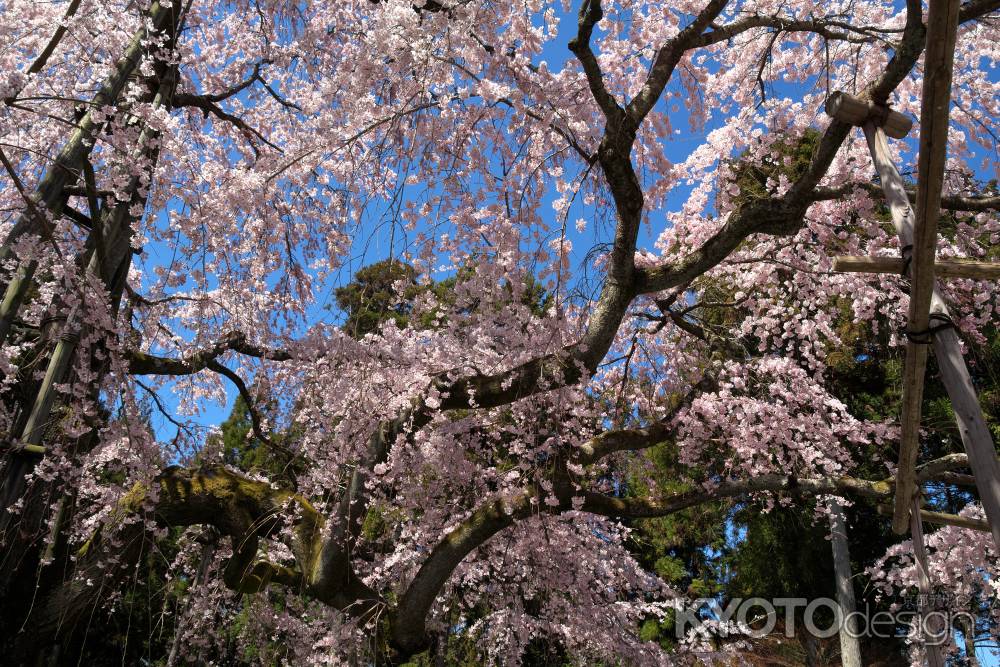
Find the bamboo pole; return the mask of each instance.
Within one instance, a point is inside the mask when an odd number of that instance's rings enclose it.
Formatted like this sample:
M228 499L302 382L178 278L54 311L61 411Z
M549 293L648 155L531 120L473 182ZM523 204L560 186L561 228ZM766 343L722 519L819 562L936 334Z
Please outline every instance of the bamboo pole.
M833 263L833 272L890 274L905 275L906 261L901 257L863 256L836 256ZM952 258L944 260L937 260L934 264L934 272L936 276L944 278L963 278L981 280L1000 280L1000 263L992 262L984 262L962 258Z

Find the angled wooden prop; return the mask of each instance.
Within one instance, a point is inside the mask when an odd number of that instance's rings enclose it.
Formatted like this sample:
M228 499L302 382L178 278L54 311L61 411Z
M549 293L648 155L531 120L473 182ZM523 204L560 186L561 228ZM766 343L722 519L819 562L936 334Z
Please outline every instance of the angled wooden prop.
M915 220L901 177L892 160L882 123L892 115L884 109L859 99L845 105L846 94L834 94L827 103L827 113L841 120L862 125L900 241L912 286L908 322L909 338L904 369L900 452L892 528L901 535L909 526L910 505L918 490L915 472L918 444L921 405L928 344L933 343L942 378L953 405L960 431L995 543L1000 547L1000 470L993 442L962 356L958 336L952 328L947 306L936 288L934 280L937 218L939 214L946 146L952 68L959 4L957 0L931 1L928 22L926 66L921 113L921 135L918 165L917 215ZM859 121L857 111L861 107L877 110L871 116Z

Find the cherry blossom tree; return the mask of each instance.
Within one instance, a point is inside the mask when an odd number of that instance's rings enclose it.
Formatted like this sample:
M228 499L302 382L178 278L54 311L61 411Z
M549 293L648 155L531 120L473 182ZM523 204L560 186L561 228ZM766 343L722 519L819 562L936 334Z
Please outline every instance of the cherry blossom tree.
M3 245L0 254L0 429L3 451L0 582L5 650L15 658L75 650L117 604L138 560L171 530L186 527L168 577L190 585L170 664L196 658L235 624L227 598L243 595L238 641L281 635L294 665L404 659L459 631L474 637L479 654L506 665L536 637L552 637L578 658L660 664L672 659L634 632L642 619L666 614L684 598L638 564L625 547L626 519L663 516L719 498L821 496L878 502L890 499L896 424L851 413L828 387L827 356L848 344L836 323L850 321L893 346L906 314L906 286L898 277L831 273L833 255L896 253L863 139L848 125L822 115L826 94L839 89L917 116L925 29L918 0L750 1L499 3L484 0L230 1L4 0L0 25L0 148ZM998 1L971 0L961 7L945 205L955 223L941 236L940 254L995 257L1000 197L979 180L996 174ZM336 325L323 306L369 242L406 262L414 317L392 319L360 338ZM253 435L290 474L260 474L227 466L220 448L187 424L228 393L238 393L250 411ZM954 570L975 531L951 526L930 538L941 584L972 587L997 580L996 551L980 551L974 568ZM945 290L969 346L984 341L1000 310L992 284L954 279ZM649 450L665 443L676 447L678 478L638 495L619 492L622 470L643 470ZM886 587L913 585L904 543L883 562ZM968 462L956 454L923 467L921 480L950 475ZM176 426L176 438L150 426L149 407ZM541 310L521 296L538 284L549 296ZM451 274L452 291L410 289ZM913 161L913 144L899 143L899 160ZM872 455L883 474L859 474Z

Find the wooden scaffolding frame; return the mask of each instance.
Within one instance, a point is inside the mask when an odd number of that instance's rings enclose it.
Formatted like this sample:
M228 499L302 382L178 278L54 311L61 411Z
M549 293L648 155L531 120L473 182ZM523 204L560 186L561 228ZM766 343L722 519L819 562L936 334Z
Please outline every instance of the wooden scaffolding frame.
M941 518L922 510L916 472L922 404L928 348L932 346L953 409L994 543L1000 548L1000 470L995 447L969 374L948 308L936 285L936 276L995 280L1000 278L1000 265L964 259L935 261L948 134L954 56L960 0L929 0L921 108L915 216L899 172L892 161L886 135L903 139L913 123L903 115L889 110L884 100L866 100L835 92L827 101L826 112L837 119L862 126L900 242L901 258L837 257L833 270L842 271L901 274L909 277L911 286L906 333L906 354L903 375L899 461L896 473L892 525L896 534L911 533L920 594L929 594L932 586L921 521ZM945 665L939 646L926 645L926 660L931 667ZM985 529L984 522L948 521L944 523Z
M916 476L919 430L928 347L933 346L947 392L954 408L961 436L995 542L1000 548L1000 469L994 444L968 372L947 306L936 286L936 276L987 279L1000 278L1000 264L961 259L935 261L948 128L952 72L959 4L958 0L931 0L928 21L926 61L922 103L916 208L915 216L900 175L891 157L884 127L891 124L897 137L909 123L883 105L835 92L827 102L827 114L862 126L901 245L901 258L837 257L834 263L835 270L880 273L902 273L910 278L911 285L902 394L900 453L896 477L893 528L899 535L909 530L911 501L919 493Z

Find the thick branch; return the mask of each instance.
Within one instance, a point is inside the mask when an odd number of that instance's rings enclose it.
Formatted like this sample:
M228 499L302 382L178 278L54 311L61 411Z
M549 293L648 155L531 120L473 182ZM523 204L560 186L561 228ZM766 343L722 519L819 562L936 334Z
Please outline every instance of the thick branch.
M641 498L619 498L591 492L584 493L585 502L583 506L584 511L611 517L636 518L650 518L668 515L690 507L720 499L737 497L752 493L792 491L808 495L833 494L855 495L873 499L886 499L892 497L892 486L884 481L871 481L850 477L820 477L804 479L782 475L765 475L751 480L725 481L711 489L697 489L672 495L660 500Z
M599 151L599 159L614 198L619 220L609 263L608 277L581 340L555 353L531 360L501 373L454 379L453 375L443 374L434 386L442 396L442 409L493 407L506 404L547 389L576 383L586 374L595 370L612 343L628 306L637 293L655 292L686 283L709 270L727 257L742 241L753 233L794 234L801 226L814 191L851 129L850 125L834 120L826 129L812 157L809 167L784 196L756 202L734 213L724 226L701 247L677 262L646 270L636 270L633 263L636 236L643 205L642 193L629 158L634 133L619 125L608 123ZM883 76L872 85L867 94L871 97L893 90L912 68L922 49L924 29L919 17L908 20L898 51ZM573 44L574 53L580 52L592 86L600 83L595 93L599 103L606 94L601 81L589 74L600 74L588 43L594 25L600 17L600 5L589 1L580 8L580 34Z
M583 465L588 465L616 452L625 451L637 451L651 447L667 439L673 432L671 423L680 411L690 405L692 400L705 391L709 391L717 384L714 378L706 376L677 401L665 416L658 421L644 428L615 430L602 432L580 446L576 453L576 462Z
M697 44L704 30L721 12L727 4L728 0L711 0L708 4L689 25L660 48L655 55L651 69L644 85L640 92L627 106L626 113L631 123L637 128L659 99L674 70L686 51Z
M456 528L447 534L426 559L401 599L392 625L393 633L391 638L394 648L404 657L412 655L424 649L427 644L425 625L427 614L439 592L454 570L469 553L483 544L496 534L531 514L533 491L526 489L523 493L507 503L501 500L495 500L482 506Z
M232 539L234 556L224 565L223 578L227 586L245 593L258 592L271 582L291 586L336 608L354 610L373 606L375 594L354 577L349 585L329 596L319 596L311 584L324 519L307 500L286 490L272 488L268 483L250 479L221 466L186 469L174 466L166 469L152 482L158 493L150 494L146 486L137 483L121 500L108 518L76 553L73 578L58 588L40 604L31 624L24 627L28 633L40 637L60 636L63 640L86 628L103 588L90 582L109 582L132 573L151 539L142 514L149 512L160 526L210 525ZM260 538L275 537L285 519L294 521L290 545L295 558L294 567L257 559L257 545Z
M486 503L445 536L427 558L401 599L393 624L392 644L404 657L424 649L427 643L425 624L426 617L437 595L454 570L468 554L511 525L540 511L561 512L574 509L572 499L574 492L570 486L556 485L560 505L553 508L539 501L537 488L527 487L512 500L505 501L498 499ZM803 479L780 475L766 475L751 480L725 481L710 489L699 489L673 494L659 501L637 498L618 498L592 492L578 492L584 499L582 511L614 518L648 518L668 515L699 504L753 493L791 491L808 495L827 494L856 495L877 500L884 500L892 497L892 485L885 481L871 481L850 477L822 477Z
M981 18L990 13L1000 9L1000 0L971 0L960 7L959 18L960 24L975 19Z
M735 212L721 229L700 248L676 262L647 270L634 269L635 241L643 206L643 195L629 158L635 132L619 123L608 123L597 155L611 190L619 219L609 262L608 277L581 341L556 352L493 375L480 375L454 380L443 374L435 387L443 395L442 409L499 406L550 388L577 383L585 373L594 371L609 348L630 302L637 293L658 292L690 281L724 260L744 239L754 233L793 235L801 226L814 190L850 131L852 126L835 120L825 130L808 168L783 197L759 201ZM580 11L580 33L570 46L582 61L598 103L613 116L623 111L607 94L588 40L601 14L599 2L587 0ZM869 88L869 97L894 89L914 65L922 49L924 29L918 17L908 22L898 51L882 77ZM718 12L717 2L712 2L704 12Z
M603 16L600 0L583 0L579 13L577 36L569 42L568 47L580 61L587 79L592 95L609 123L620 121L623 111L608 91L604 83L602 72L590 44L594 26Z
M298 587L310 596L341 610L351 607L355 612L375 602L375 594L351 573L337 590L321 590L315 584L326 519L303 496L284 489L274 489L270 483L251 479L222 466L209 466L191 469L171 466L153 480L159 491L152 500L139 484L125 497L112 517L81 550L78 556L84 558L98 547L104 535L110 535L132 515L151 509L156 521L163 526L211 525L233 540L234 556L226 566L223 576L228 587L246 593L258 592L272 582ZM277 537L284 521L294 521L289 544L295 558L295 567L290 567L256 559L258 539ZM143 530L143 522L132 522L131 525Z
M897 31L893 29L883 29L875 27L857 27L841 21L818 19L801 20L784 18L777 16L753 15L726 25L713 27L712 31L700 35L692 46L703 47L719 43L756 28L770 28L778 32L808 32L817 34L831 41L844 41L852 43L866 43L874 41L879 34L888 34Z
M317 563L314 584L317 590L325 592L337 590L342 587L345 578L353 576L350 559L361 531L361 527L370 505L370 496L366 488L376 466L387 460L391 447L400 435L417 431L430 421L431 413L421 400L417 399L395 419L382 422L369 437L364 457L355 467L338 505L336 516L327 529Z
M242 119L222 109L212 98L213 96L191 94L187 93L176 93L173 98L172 103L175 108L186 107L192 107L201 110L204 117L211 115L236 127L247 140L256 154L260 152L255 143L258 141L278 151L283 152L281 148L269 141L257 130L249 125Z
M982 212L994 210L1000 210L1000 196L990 195L947 195L941 197L941 208L954 211L971 212ZM872 195L882 198L884 194L881 187L871 182L855 182L832 188L821 187L816 189L810 197L813 201L818 201L838 199L862 189ZM906 190L907 196L911 203L915 203L916 191L911 188Z
M254 64L252 73L248 78L221 92L212 94L203 94L197 95L188 93L188 97L194 97L202 99L208 102L217 103L225 100L238 94L250 86L256 81L263 81L260 75L260 69L263 63L258 62Z
M190 355L182 359L162 357L135 350L127 351L130 373L134 375L190 375L210 367L210 363L230 350L247 356L274 361L286 361L293 358L289 351L280 349L263 348L249 342L244 333L235 331L227 334L209 348Z
M937 477L943 473L963 468L968 468L969 464L967 455L963 453L953 453L923 464L916 467L916 478L920 483Z
M587 369L592 372L609 347L629 303L637 292L658 291L687 282L724 259L744 238L755 232L791 234L798 230L810 201L808 196L818 184L851 129L849 125L835 121L826 129L807 171L783 197L757 203L737 213L707 244L675 265L636 274L633 263L635 232L642 208L642 193L628 158L636 128L624 128L618 121L621 111L604 86L602 74L589 44L594 26L602 14L597 0L587 0L581 8L578 37L569 45L583 65L592 93L608 120L598 155L614 197L619 219L606 284L581 342L494 376L476 376L452 382L444 375L435 387L443 394L442 409L497 406L551 387L578 381ZM530 510L532 492L528 489L509 508L496 501L483 506L433 550L401 601L392 641L402 653L411 653L425 644L425 615L451 572L468 553L514 521L515 515ZM877 498L888 498L892 487L884 482L871 482L849 478L825 478L800 482L788 477L771 476L745 482L725 482L712 492L688 492L663 502L629 500L589 494L585 498L589 510L613 516L657 516L717 497L728 497L756 491L796 490L815 493L850 492ZM900 48L883 77L872 86L868 94L881 100L912 69L922 48L924 30L919 17L910 14ZM605 445L610 449L651 443L660 435L653 429L630 434L619 442L607 435ZM657 81L653 82L649 94L633 108L640 120L655 102ZM714 0L702 15L708 17L694 35L699 34L725 4ZM669 73L673 52L662 52L662 71Z
M252 434L267 447L281 452L290 459L295 457L294 453L285 447L275 442L264 432L261 419L256 406L256 402L251 395L249 389L243 380L237 373L213 359L208 362L207 368L227 378L232 382L243 399L251 418Z
M746 238L752 234L793 235L801 228L806 211L812 202L816 186L826 173L836 153L851 130L851 125L833 119L823 134L806 171L789 189L785 195L755 202L732 213L723 227L699 248L677 261L638 272L636 292L644 293L661 291L689 281L711 269L724 259ZM923 49L925 29L921 21L918 2L917 12L908 12L906 27L893 57L882 76L860 96L864 99L884 101L913 68Z

